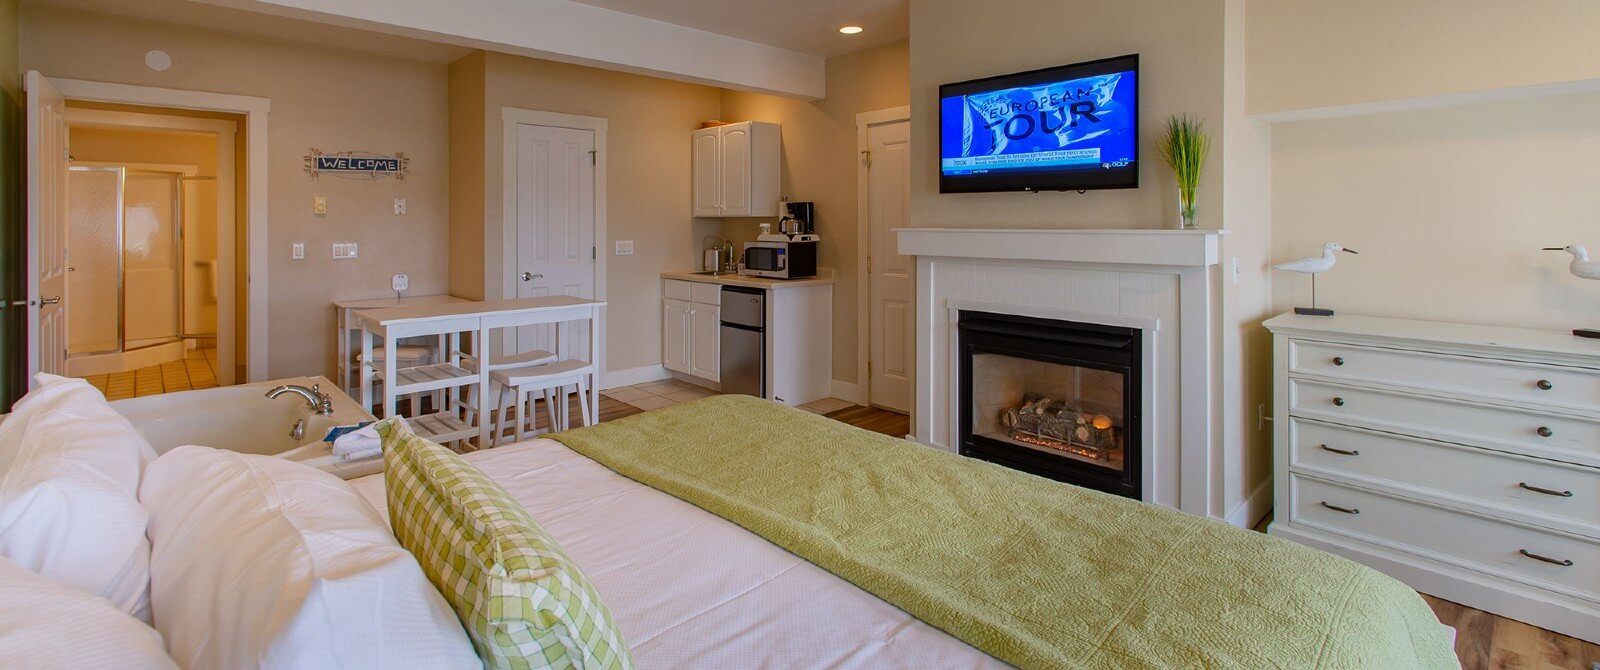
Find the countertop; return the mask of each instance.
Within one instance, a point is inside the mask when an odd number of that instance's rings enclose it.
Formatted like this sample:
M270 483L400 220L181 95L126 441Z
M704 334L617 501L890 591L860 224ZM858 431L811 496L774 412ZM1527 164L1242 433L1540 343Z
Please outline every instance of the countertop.
M833 268L818 268L817 276L800 279L780 279L729 274L713 275L697 274L693 271L662 272L660 278L695 282L768 289L774 289L826 285L831 285L835 281Z

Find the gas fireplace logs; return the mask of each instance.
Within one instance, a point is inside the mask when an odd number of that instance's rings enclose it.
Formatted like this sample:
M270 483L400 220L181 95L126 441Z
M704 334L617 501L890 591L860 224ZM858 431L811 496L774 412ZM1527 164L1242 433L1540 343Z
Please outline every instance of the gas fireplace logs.
M1020 406L1003 410L999 420L1012 439L1027 443L1063 451L1098 460L1108 460L1118 447L1114 420L1109 415L1086 412L1069 402L1050 398L1034 392L1025 392Z

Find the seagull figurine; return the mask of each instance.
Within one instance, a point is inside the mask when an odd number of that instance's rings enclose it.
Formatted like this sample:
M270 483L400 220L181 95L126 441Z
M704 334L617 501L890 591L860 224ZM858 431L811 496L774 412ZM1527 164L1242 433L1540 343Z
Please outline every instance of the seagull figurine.
M1341 252L1357 254L1354 250L1347 249L1335 241L1323 244L1321 256L1305 258L1273 266L1278 270L1308 274L1312 275L1312 307L1294 307L1295 314L1315 316L1333 316L1334 310L1316 307L1316 276L1334 267L1337 260L1336 253Z
M1545 247L1544 251L1562 251L1571 255L1572 259L1569 265L1569 271L1572 275L1584 279L1595 280L1600 279L1600 261L1591 261L1587 249L1581 245L1568 245L1563 247ZM1590 329L1573 329L1573 334L1580 337L1600 339L1600 330Z

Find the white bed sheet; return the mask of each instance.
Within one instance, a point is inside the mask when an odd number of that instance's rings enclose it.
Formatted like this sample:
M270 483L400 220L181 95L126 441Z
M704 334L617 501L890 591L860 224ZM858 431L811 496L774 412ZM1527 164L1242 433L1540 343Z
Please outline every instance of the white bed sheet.
M735 669L869 669L1002 668L1008 666L908 614L873 595L718 516L622 476L550 439L539 439L468 454L464 457L508 490L556 540L593 583L629 645L639 669L674 668ZM387 519L382 474L350 481Z

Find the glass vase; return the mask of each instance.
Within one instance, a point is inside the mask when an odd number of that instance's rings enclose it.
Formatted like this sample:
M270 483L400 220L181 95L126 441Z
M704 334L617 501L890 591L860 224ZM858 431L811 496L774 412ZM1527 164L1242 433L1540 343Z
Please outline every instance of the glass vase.
M1180 229L1197 229L1196 215L1197 211L1195 189L1179 187L1178 192L1177 207Z

